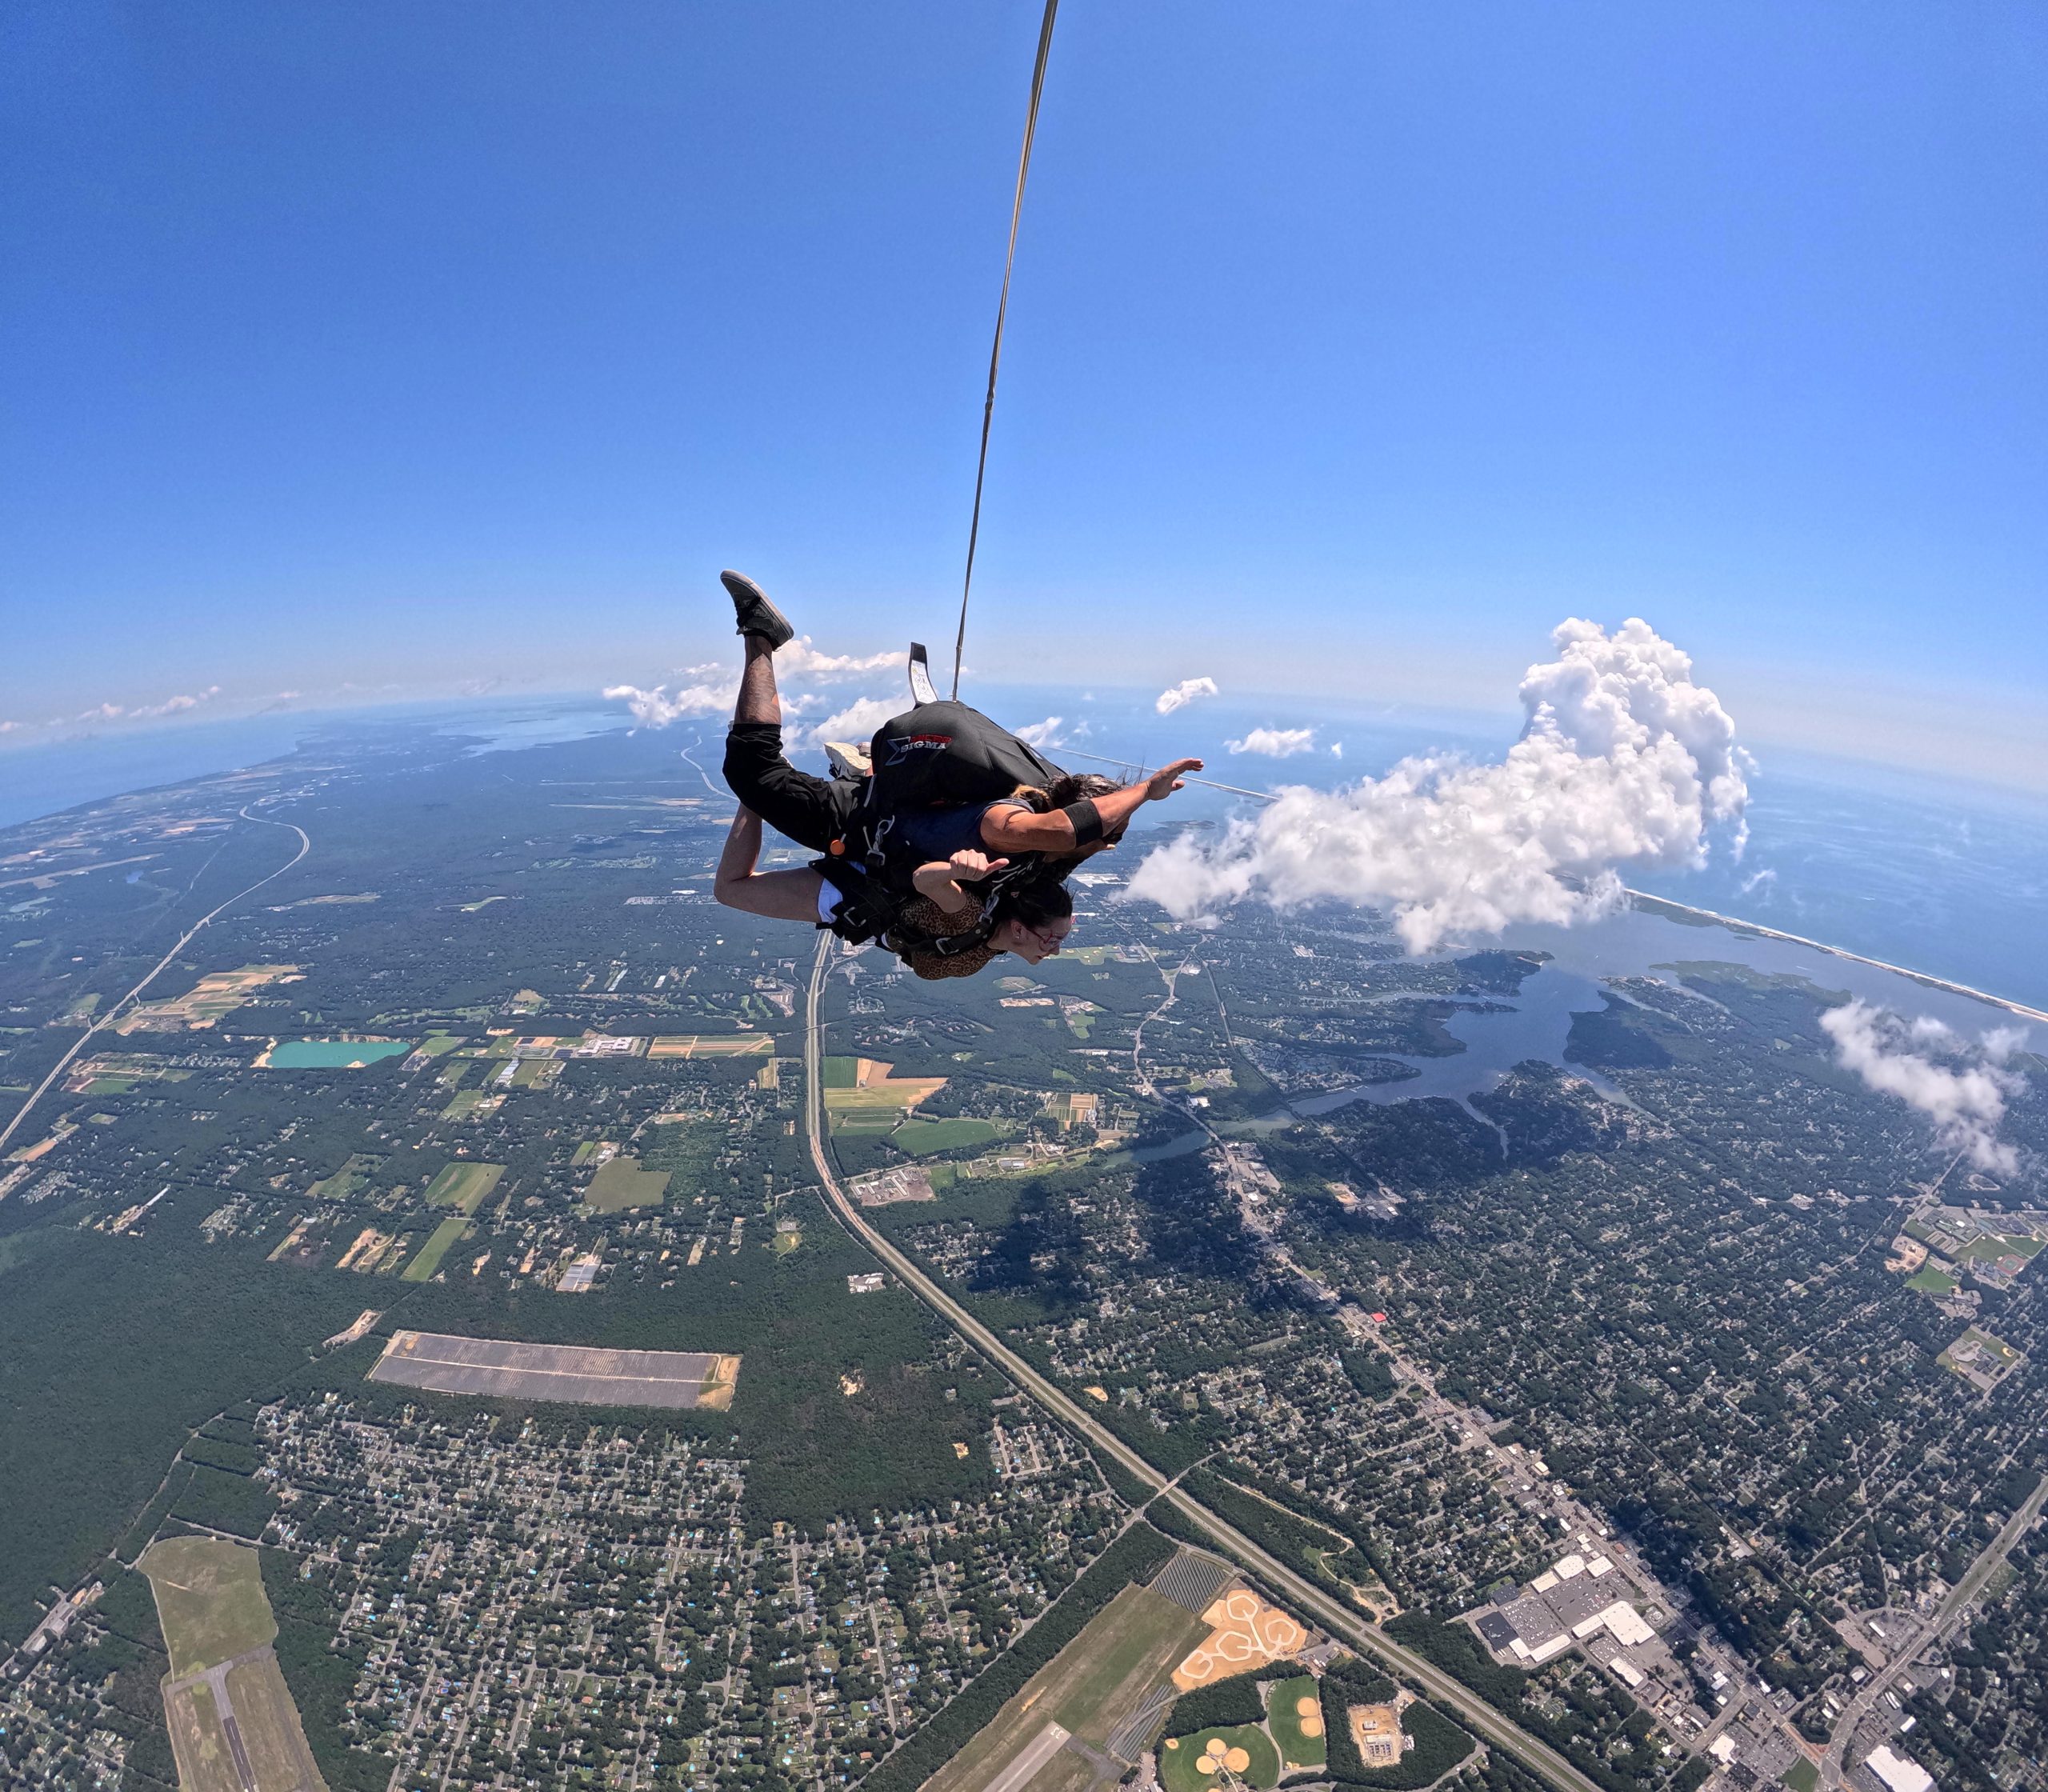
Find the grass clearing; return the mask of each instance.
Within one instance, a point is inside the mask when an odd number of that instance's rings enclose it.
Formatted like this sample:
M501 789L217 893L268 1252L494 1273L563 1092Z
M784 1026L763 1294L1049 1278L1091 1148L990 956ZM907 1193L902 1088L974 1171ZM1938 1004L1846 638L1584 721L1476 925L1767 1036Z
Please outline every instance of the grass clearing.
M463 1214L473 1214L495 1188L506 1166L495 1163L449 1163L432 1179L424 1195L429 1205L446 1205L457 1207Z
M462 1237L470 1225L466 1215L459 1214L442 1222L411 1262L402 1272L400 1280L410 1282L425 1282L438 1270L444 1256Z
M598 1167L584 1194L585 1202L594 1211L607 1213L663 1203L671 1172L643 1170L638 1158L622 1156L613 1158Z
M210 1537L189 1536L166 1539L151 1545L139 1565L151 1586L174 1677L181 1677L271 1643L278 1631L262 1584L259 1557L254 1547Z
M890 1143L913 1155L978 1146L991 1142L1001 1136L998 1129L986 1120L959 1118L938 1121L908 1120L889 1134Z
M362 1191L374 1175L383 1160L380 1155L355 1154L350 1155L341 1169L330 1176L319 1179L311 1185L307 1194L313 1198L334 1200L350 1199Z
M1810 1759L1802 1758L1788 1768L1782 1776L1782 1783L1793 1792L1814 1792L1818 1782L1818 1766Z
M309 1747L297 1708L274 1656L237 1665L226 1675L226 1687L258 1789L320 1786L324 1785Z
M1957 1290L1958 1283L1955 1279L1940 1272L1930 1265L1922 1268L1906 1281L1906 1286L1915 1291L1944 1298Z
M173 1691L164 1701L165 1720L177 1766L180 1792L242 1792L242 1787L210 1688L202 1682Z
M986 1729L926 1783L926 1792L982 1792L1048 1722L1058 1722L1086 1744L1099 1748L1115 1728L1208 1632L1200 1618L1143 1586L1127 1586L1009 1702ZM1050 1766L1031 1782L1034 1790L1050 1783Z

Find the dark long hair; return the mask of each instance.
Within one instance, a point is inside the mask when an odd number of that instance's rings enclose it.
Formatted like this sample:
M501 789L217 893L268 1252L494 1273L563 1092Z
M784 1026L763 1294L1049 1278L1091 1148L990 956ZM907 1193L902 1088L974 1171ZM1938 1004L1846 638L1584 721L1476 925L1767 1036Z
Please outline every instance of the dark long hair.
M1004 890L998 897L990 918L996 926L1013 919L1029 928L1042 928L1055 920L1070 918L1074 910L1072 898L1064 885L1052 878L1034 877Z

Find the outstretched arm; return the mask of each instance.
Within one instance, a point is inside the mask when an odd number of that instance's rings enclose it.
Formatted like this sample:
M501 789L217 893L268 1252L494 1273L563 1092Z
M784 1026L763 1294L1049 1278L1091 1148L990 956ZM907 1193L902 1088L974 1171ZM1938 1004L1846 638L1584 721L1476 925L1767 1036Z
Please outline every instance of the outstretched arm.
M794 868L762 874L755 870L762 846L762 825L759 816L743 806L737 810L714 876L714 893L720 904L770 918L816 922L822 878L819 873L808 868Z
M1078 841L1073 822L1062 810L1040 815L1014 806L990 809L982 823L983 843L993 850L1011 853L1038 852L1064 856L1075 852ZM1173 762L1147 780L1121 788L1092 799L1106 835L1116 834L1146 802L1162 800L1182 786L1182 774L1201 770L1204 762L1195 758Z

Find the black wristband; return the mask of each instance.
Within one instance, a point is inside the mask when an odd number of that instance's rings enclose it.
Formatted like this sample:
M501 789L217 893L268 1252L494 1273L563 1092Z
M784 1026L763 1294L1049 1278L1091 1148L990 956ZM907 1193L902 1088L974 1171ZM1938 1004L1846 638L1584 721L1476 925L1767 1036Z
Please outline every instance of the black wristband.
M1074 830L1076 845L1084 846L1094 844L1105 837L1106 830L1098 807L1093 800L1084 798L1062 808L1061 812L1068 818Z

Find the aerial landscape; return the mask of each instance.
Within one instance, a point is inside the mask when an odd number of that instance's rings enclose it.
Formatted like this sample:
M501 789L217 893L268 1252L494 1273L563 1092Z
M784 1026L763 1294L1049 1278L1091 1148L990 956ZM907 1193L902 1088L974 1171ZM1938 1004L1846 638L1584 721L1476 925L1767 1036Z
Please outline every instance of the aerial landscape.
M1480 8L901 3L150 9L31 0L0 22L13 419L0 434L9 626L0 670L0 1792L2048 1792L2048 541L2040 506L2048 32L2034 10Z

